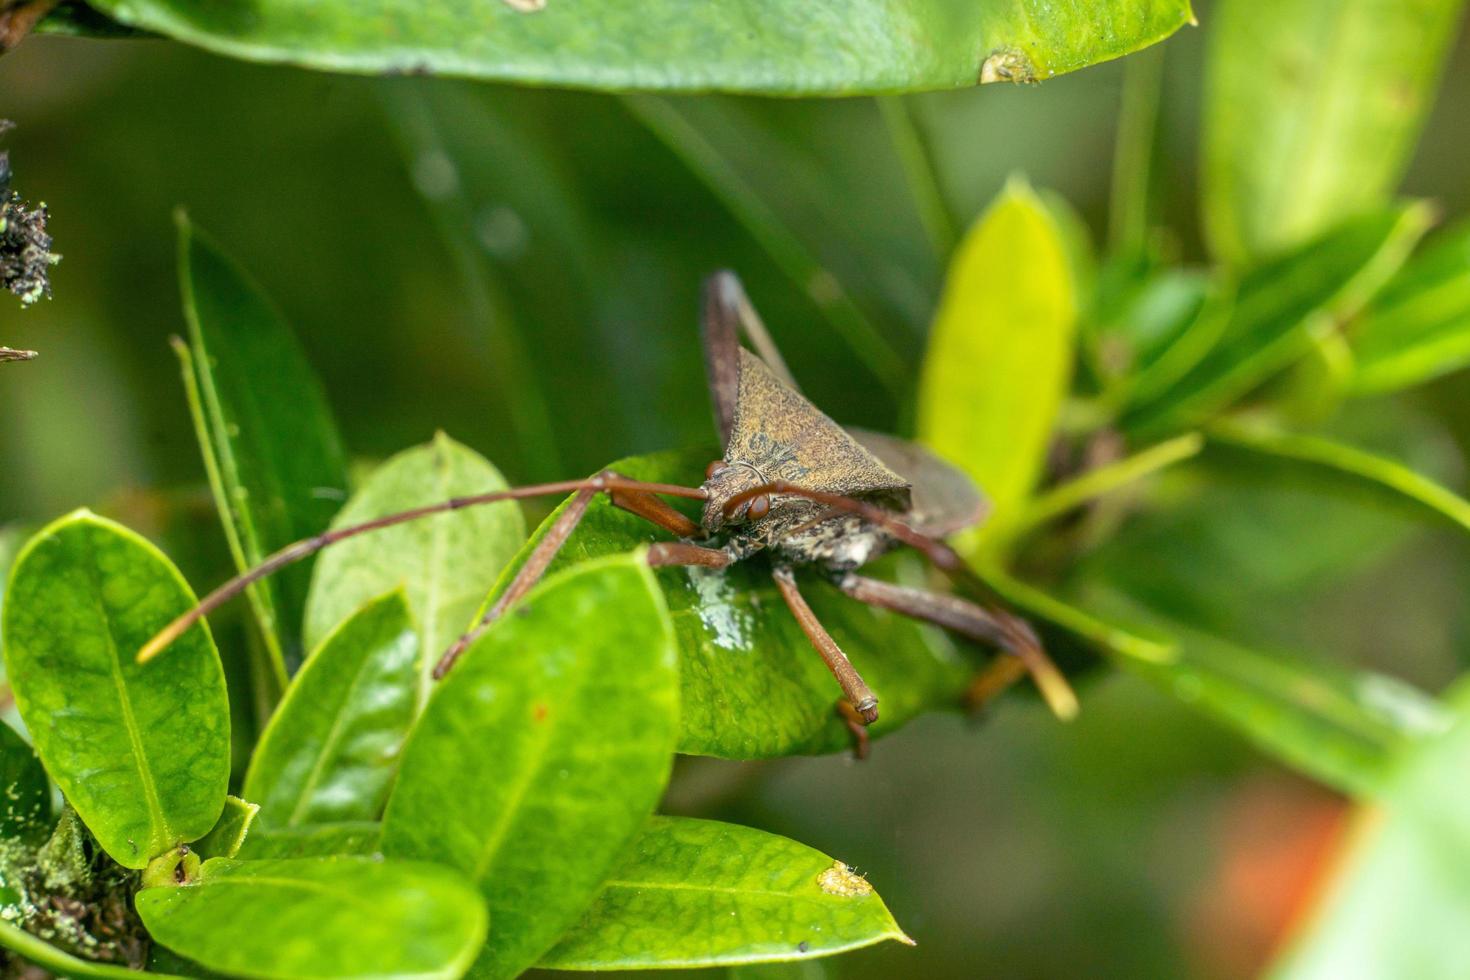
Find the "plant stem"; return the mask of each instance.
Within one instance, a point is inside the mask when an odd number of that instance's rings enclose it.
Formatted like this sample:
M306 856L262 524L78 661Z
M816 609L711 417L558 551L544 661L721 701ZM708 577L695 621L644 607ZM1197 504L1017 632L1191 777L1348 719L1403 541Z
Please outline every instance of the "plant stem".
M652 96L627 94L620 97L627 110L684 163L707 186L774 261L791 282L813 301L822 315L897 403L902 401L908 384L908 371L901 356L865 316L833 274L818 262L799 238L723 156L668 100Z
M944 196L931 144L920 127L905 97L897 95L876 97L876 102L904 170L919 215L937 259L943 264L954 249L957 238L955 223Z
M1115 147L1111 186L1109 239L1114 251L1126 254L1142 249L1146 243L1150 223L1155 139L1160 108L1163 55L1161 46L1136 53L1125 60L1124 80Z
M1147 476L1198 454L1206 443L1204 437L1198 433L1192 432L1156 444L1131 456L1089 471L1055 487L1037 498L1009 525L1000 530L999 537L1007 541L1013 541L1039 526L1091 501L1135 482Z
M996 566L981 566L976 573L1000 596L1027 616L1058 627L1113 655L1154 664L1170 664L1177 659L1176 647L1171 643L1143 637L1093 616L1011 576Z

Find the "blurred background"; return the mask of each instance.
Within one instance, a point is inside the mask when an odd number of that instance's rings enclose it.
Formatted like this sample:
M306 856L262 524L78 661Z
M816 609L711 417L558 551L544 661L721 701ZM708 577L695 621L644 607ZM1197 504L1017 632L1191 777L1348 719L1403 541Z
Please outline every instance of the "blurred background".
M714 440L695 325L698 283L714 267L736 268L809 395L839 421L901 432L910 426L914 378L944 270L895 151L893 107L868 98L826 102L593 95L415 78L366 79L239 63L162 41L111 42L36 37L0 61L0 116L19 123L7 139L19 191L48 203L58 252L53 299L26 311L0 301L0 343L42 351L37 361L0 370L0 528L26 528L85 504L159 537L199 587L229 569L167 338L181 330L171 210L181 206L253 273L294 325L325 385L353 455L374 460L444 430L493 459L513 483L586 474L617 456ZM1268 961L1347 826L1347 805L1136 678L1103 669L1082 682L1083 716L1061 727L1031 698L1011 698L980 725L934 715L883 741L864 765L836 757L740 765L684 759L665 808L763 826L838 856L871 877L918 948L876 948L804 967L812 976L1248 976ZM1324 521L1315 543L1300 525L1322 512L1308 491L1274 489L1251 498L1234 532L1196 541L1189 513L1145 522L1095 564L1113 575L1189 575L1192 594L1227 635L1391 673L1436 690L1470 662L1463 548L1392 513L1348 514L1346 539ZM961 232L1015 171L1064 196L1103 238L1123 68L1116 62L1026 88L1004 86L904 98L903 108L934 151L944 209ZM1200 24L1163 43L1163 215L1184 261L1202 260L1195 192L1202 60L1211 11L1201 4ZM1470 215L1470 43L1458 40L1403 191L1437 201L1448 218ZM1393 402L1391 412L1411 414L1436 472L1459 487L1470 423L1461 374ZM1271 569L1250 564L1270 547L1284 554Z

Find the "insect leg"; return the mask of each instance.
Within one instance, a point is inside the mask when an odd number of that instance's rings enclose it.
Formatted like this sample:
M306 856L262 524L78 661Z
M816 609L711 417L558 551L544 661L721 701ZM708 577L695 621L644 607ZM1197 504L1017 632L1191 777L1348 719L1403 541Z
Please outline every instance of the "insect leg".
M687 542L657 542L650 546L646 559L649 567L686 566L701 566L718 569L726 568L733 562L733 558L723 550L705 547Z
M335 528L286 546L268 556L256 566L231 579L208 594L186 613L180 615L146 643L137 655L137 662L144 663L156 656L205 616L246 589L284 566L303 560L340 541L428 516L495 502L582 491L632 491L645 494L661 494L704 500L705 492L698 488L633 480L610 474L601 474L593 478L532 485L455 498L383 516L358 524Z
M977 675L964 697L967 707L976 710L1027 671L1031 672L1049 705L1060 717L1069 718L1077 713L1076 699L1065 679L1043 651L1034 633L1024 621L1001 610L990 609L958 596L912 588L849 573L839 580L838 585L843 592L861 602L934 624L980 642L996 646L1011 655L995 662Z
M990 589L948 544L919 532L904 522L899 515L862 500L804 487L782 480L776 480L739 492L724 503L724 510L727 515L757 496L788 494L824 503L834 509L858 515L919 552L932 564L963 588L988 596ZM1031 673L1041 693L1055 714L1065 720L1076 715L1077 700L1063 676L1047 656L1036 634L1024 620L991 607L987 612L1005 633L1003 648L1018 657Z
M612 504L662 527L681 537L687 537L699 532L699 526L653 494L631 489L587 486L578 491L533 549L508 586L477 622L444 651L433 672L434 679L442 679L466 649L544 576L552 561L584 517L593 498L598 492L608 492ZM621 479L618 474L607 472L599 475L606 479ZM723 557L725 553L701 548Z
M866 726L872 724L878 717L876 697L835 641L820 623L800 592L790 569L782 567L773 570L773 577L788 607L805 633L836 679L847 701Z
M0 347L0 362L28 360L35 358L37 355L35 351L19 350L6 347Z

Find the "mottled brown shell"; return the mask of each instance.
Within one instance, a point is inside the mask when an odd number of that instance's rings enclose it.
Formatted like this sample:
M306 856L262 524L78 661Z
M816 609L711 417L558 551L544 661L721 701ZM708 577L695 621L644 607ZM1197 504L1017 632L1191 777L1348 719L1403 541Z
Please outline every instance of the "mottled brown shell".
M804 397L780 381L761 359L741 348L739 386L733 423L725 454L726 462L752 468L765 480L782 479L850 496L889 498L890 505L907 506L909 483Z

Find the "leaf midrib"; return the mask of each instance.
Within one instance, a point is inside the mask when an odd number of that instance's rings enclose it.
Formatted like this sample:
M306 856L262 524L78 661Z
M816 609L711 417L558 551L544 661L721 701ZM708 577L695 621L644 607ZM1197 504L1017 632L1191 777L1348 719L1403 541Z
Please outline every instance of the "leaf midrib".
M87 566L92 586L92 597L103 624L108 647L110 673L118 695L124 726L133 750L134 762L149 810L150 833L155 827L163 832L158 838L166 845L175 839L162 805L141 737L121 669L121 661L113 629L112 617L101 599L102 585L96 569L95 550L89 545L93 560ZM150 860L157 855L150 853L146 855Z
M353 702L353 697L359 689L373 664L373 651L361 663L338 707L335 718L312 767L298 795L296 803L286 822L287 827L301 826L298 820L320 779L327 759L333 755L333 748L340 740L346 716L346 707Z

